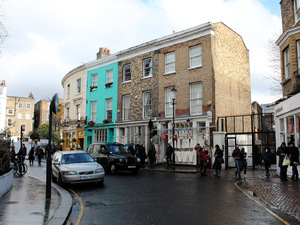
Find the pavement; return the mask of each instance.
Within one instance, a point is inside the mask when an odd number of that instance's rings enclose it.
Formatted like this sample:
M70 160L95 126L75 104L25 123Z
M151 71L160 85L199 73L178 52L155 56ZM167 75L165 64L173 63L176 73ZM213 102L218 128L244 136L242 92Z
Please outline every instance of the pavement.
M0 200L0 225L5 225L30 224L34 225L43 224L65 224L72 207L72 197L68 191L55 184L52 184L51 199L47 201L45 192L46 188L46 164L44 163L39 167L36 161L34 166L28 166L28 171L26 175L22 177L14 177L13 186L11 190L4 196ZM264 202L269 207L278 209L300 222L300 187L298 182L286 181L288 182L281 182L275 170L271 170L271 176L266 178L264 169L259 168L255 170L248 169L246 177L239 180L234 178L234 169L222 171L222 176L233 176L233 181L238 182L238 186L250 194ZM152 168L147 167L142 169L151 171L164 172L189 173L199 173L194 166L176 166L175 169L169 169L163 164L161 165L156 165ZM209 176L214 174L214 170L208 169L207 172Z

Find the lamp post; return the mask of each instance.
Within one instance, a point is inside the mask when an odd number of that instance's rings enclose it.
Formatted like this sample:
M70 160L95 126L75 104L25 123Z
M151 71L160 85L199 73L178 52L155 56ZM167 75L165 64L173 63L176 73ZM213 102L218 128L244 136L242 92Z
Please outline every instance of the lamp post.
M175 86L173 86L171 90L172 105L173 107L173 116L172 133L172 143L173 147L172 145L174 151L173 154L173 166L175 170L175 105L176 95L177 89L176 91Z

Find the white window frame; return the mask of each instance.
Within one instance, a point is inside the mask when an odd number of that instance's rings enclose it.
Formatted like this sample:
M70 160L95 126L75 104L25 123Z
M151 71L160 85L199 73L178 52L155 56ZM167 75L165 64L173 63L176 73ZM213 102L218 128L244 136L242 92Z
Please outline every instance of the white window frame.
M131 80L131 74L132 76L131 71L131 64L127 64L123 66L123 82L130 82ZM129 72L127 71L126 73L126 70L130 70ZM130 78L125 77L127 76L129 77L130 75Z
M67 98L70 98L70 84L68 84L67 87Z
M124 95L123 98L123 121L127 121L130 120L130 108L131 96L129 95Z
M290 64L289 48L288 46L283 52L284 69L284 73L285 79L289 79L291 77Z
M175 65L176 67L175 51L167 53L165 55L165 74L175 73L176 71ZM170 67L170 68L167 67L171 66Z
M75 107L75 116L76 120L80 120L81 112L81 105L80 104L76 104Z
M201 67L202 65L202 47L200 43L199 45L197 45L189 47L189 58L190 68L192 68Z
M112 120L112 98L107 98L106 101L106 114L105 112L106 118L104 119L108 119Z
M31 103L27 103L26 106L27 109L31 109Z
M17 116L18 119L23 119L23 114L22 113L18 113Z
M198 83L191 83L190 86L190 114L193 115L197 115L202 114L202 83L200 82L196 82ZM198 90L200 91L196 93L196 96L194 96L194 89ZM200 109L198 110L194 109L196 108Z
M76 80L77 87L76 91L77 89L77 94L80 94L81 92L81 78L80 78Z
M298 40L297 43L297 55L298 69L298 73L300 73L299 68L300 70L300 40Z
M143 62L143 77L146 78L151 77L153 76L152 71L152 64L153 66L152 60L153 62L152 58L146 58L148 59L144 59Z
M29 120L31 119L31 114L26 113L26 119Z
M143 119L149 119L151 118L152 110L152 91L144 91L143 94ZM150 98L149 96L150 94Z
M107 142L107 129L95 129L94 132L94 141L95 143L100 142Z
M91 120L95 122L97 121L97 101L91 101Z
M66 119L67 117L70 118L69 112L70 114L70 108L68 107L66 107L66 111L65 115Z
M7 112L8 115L13 115L13 109L8 109ZM11 113L10 114L10 112L11 112Z
M12 127L13 125L13 119L12 118L8 118L7 121L7 125L8 127ZM8 122L11 121L10 123Z
M165 90L165 117L172 117L173 115L173 106L172 93L171 91L173 87L166 87Z
M294 6L295 9L295 24L300 18L300 0L295 0L294 3L295 8Z
M106 70L106 83L113 83L113 69L108 69L110 70Z
M92 73L92 86L97 87L98 85L98 73L94 73L93 75Z
M18 108L23 108L23 103L18 103Z

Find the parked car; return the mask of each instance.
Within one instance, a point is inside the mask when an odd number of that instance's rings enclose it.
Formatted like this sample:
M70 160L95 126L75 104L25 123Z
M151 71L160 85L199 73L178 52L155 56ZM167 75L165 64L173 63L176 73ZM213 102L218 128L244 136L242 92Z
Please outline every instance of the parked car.
M88 149L87 152L99 163L103 166L105 170L113 174L117 172L118 171L132 171L132 173L137 174L141 166L141 160L137 157L132 155L124 145L119 143L114 142L116 143L100 142L102 143L96 143L90 144Z
M103 185L105 175L104 168L91 157L87 152L81 151L71 150L73 151L55 151L52 162L52 180L55 184L57 182L61 185L68 183L80 183L95 182L99 184L99 185Z

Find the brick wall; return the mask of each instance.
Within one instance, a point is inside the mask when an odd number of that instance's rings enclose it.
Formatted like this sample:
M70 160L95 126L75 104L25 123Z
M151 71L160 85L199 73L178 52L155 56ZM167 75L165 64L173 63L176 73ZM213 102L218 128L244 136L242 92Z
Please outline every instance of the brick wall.
M291 28L295 23L294 5L294 1L292 0L282 0L281 2L281 6L282 24L283 32L289 28Z

